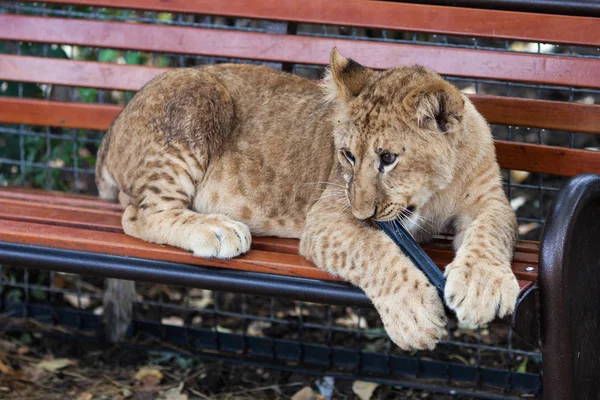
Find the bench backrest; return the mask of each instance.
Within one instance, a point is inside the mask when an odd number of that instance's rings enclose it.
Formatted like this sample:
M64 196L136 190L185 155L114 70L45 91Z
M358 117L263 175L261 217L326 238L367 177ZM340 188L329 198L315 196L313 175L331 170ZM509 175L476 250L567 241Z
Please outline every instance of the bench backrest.
M43 5L31 2L6 5L0 21L0 81L7 81L0 93L0 123L9 124L0 126L0 138L19 138L19 151L0 155L0 163L11 168L4 177L27 179L29 170L42 175L38 183L52 184L51 173L74 175L74 190L91 190L90 185L79 185L77 181L92 175L91 157L100 136L82 130L105 130L134 91L167 68L233 60L272 63L284 69L315 76L315 67L326 66L331 48L335 45L345 54L372 68L418 63L433 68L462 88L494 127L498 158L505 171L507 189L516 206L529 202L540 210L523 212L523 224L535 224L528 237L536 237L550 201L565 178L586 172L600 173L600 153L597 146L600 123L600 91L600 24L599 19L371 1L341 0L279 0L249 1L175 0L167 2L135 0L55 0ZM67 142L73 145L66 164L54 151ZM42 148L28 148L28 137L44 141Z

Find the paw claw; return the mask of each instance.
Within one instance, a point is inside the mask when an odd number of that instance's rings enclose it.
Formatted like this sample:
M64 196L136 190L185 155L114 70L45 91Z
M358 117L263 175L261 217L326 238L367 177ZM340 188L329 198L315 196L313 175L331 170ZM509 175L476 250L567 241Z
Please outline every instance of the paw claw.
M463 266L453 266L447 276L447 281L445 291L446 302L451 309L455 311L459 322L474 325L482 325L489 322L497 317L502 317L513 311L519 289L515 276L504 268L484 266L467 267Z
M391 309L389 313L379 312L385 328L392 341L405 351L420 350L433 350L446 332L446 317L443 306L436 289L432 286L428 287L425 284L421 285L426 301L422 302L420 296L411 296L411 293L401 291L395 294L380 297L372 300L378 310ZM423 276L423 280L427 279Z
M210 234L199 234L197 242L193 245L191 249L196 256L212 258L232 258L244 253L250 249L251 241L251 237L249 229L245 224L232 220L228 217L216 215L211 217L205 224L200 225L200 229Z

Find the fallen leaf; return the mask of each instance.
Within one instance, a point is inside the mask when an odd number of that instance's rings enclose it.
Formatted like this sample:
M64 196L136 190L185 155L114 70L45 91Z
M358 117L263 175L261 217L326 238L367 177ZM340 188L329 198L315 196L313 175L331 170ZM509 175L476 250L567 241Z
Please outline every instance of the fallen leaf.
M540 224L535 222L531 222L533 223L522 224L524 225L519 225L518 230L518 231L520 235L524 235L540 227Z
M322 397L323 398L319 400L331 400L333 393L334 386L335 382L334 378L329 376L325 376L320 380L315 383Z
M525 373L527 370L527 366L529 359L528 357L525 357L519 366L517 370L518 373Z
M134 379L140 382L145 386L153 387L154 386L158 386L164 375L159 370L150 368L141 368L135 375Z
M0 350L2 350L4 352L9 352L14 351L16 350L18 346L14 343L13 342L2 339L0 339Z
M24 346L18 348L17 353L21 355L25 355L29 353L30 351L30 349L28 347Z
M305 386L291 397L291 400L312 400L315 398L315 394L311 387L307 386Z
M520 196L515 198L510 201L510 204L513 210L517 210L526 203L526 199L525 196Z
M87 392L82 392L77 396L76 400L90 400L94 397L93 396L91 393Z
M178 387L172 388L160 393L159 399L162 400L188 400L188 396L185 394L180 393L183 389L184 384L182 381Z
M16 379L19 379L24 381L33 382L38 382L44 375L48 374L48 371L42 369L35 366L23 366L20 370L16 371L14 375Z
M352 387L353 392L362 400L370 400L374 392L378 385L377 383L362 381L354 381Z
M195 308L202 309L213 303L212 295L212 291L204 289L199 289L195 288L190 290L188 294L189 298L189 305Z
M348 328L355 329L368 329L368 327L366 319L357 315L357 314L353 312L349 312L346 316L338 318L335 321L336 324L341 325Z
M0 360L0 373L7 375L12 375L13 373L13 371L11 367L5 364Z
M180 326L184 326L184 320L181 318L176 316L172 316L170 317L166 317L161 319L161 323L167 325Z
M252 322L248 325L247 332L249 335L259 337L263 337L265 336L263 330L271 327L271 323L270 322L257 320Z
M469 364L468 360L467 360L463 357L457 354L452 354L447 357L451 360L454 359L458 360L463 363L463 364L468 366Z
M55 275L53 283L53 286L56 288L61 289L65 288L66 284L66 280L61 276L57 275Z
M37 364L38 368L51 372L55 372L59 370L75 364L76 363L72 360L64 358L60 358L58 359L43 361Z
M511 171L511 178L514 183L521 183L527 179L529 177L530 173L526 171L512 170Z
M73 307L85 309L89 307L91 304L91 300L89 296L87 295L79 295L71 293L65 293L63 296L64 300L65 300L73 306Z
M476 94L477 92L475 85L471 85L467 87L466 87L461 90L462 93L467 94Z

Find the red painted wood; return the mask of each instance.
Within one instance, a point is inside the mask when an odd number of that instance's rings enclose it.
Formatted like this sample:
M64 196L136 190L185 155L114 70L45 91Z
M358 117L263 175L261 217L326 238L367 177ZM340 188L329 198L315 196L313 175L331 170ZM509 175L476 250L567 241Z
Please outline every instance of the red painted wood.
M42 58L11 55L0 55L0 79L12 81L30 82L134 91L138 90L150 80L169 69L161 68ZM590 133L600 133L600 106L574 103L481 95L468 95L489 123ZM99 129L106 129L120 110L117 106L105 105L79 105L72 103L46 102L25 99L1 98L0 110L4 122Z
M600 152L594 151L582 150L551 146L518 143L495 140L498 161L503 168L564 176L574 176L585 173L600 173Z
M48 3L84 5L183 13L237 17L319 24L324 24L457 35L513 39L534 42L574 44L595 46L600 45L600 31L597 18L576 17L555 15L411 4L376 1L352 0L263 0L259 1L237 0L220 1L210 0L52 0Z
M108 63L46 58L42 57L21 56L5 54L0 56L0 80L5 80L23 82L31 82L95 88L115 89L129 91L136 91L153 78L170 69L135 65L125 65Z
M83 200L81 195L70 199L65 195L64 204L48 203L44 201L46 195L41 191L40 201L32 201L30 193L26 193L23 200L1 197L5 190L0 190L0 221L22 222L100 232L119 234L123 235L121 224L120 212L111 210L82 207L80 203L73 205L70 200ZM268 237L253 237L253 250L285 254L298 255L298 240ZM519 244L514 256L513 269L519 278L534 280L537 274L538 255L534 252L522 251ZM439 239L423 247L441 269L451 262L454 256L454 252L450 241ZM537 269L533 271L525 270L529 265ZM90 202L98 201L91 198Z
M329 38L285 35L183 27L26 16L1 14L0 19L0 39L105 47L113 48L214 56L323 65L328 64L330 51L335 45L344 54L370 67L381 69L403 64L421 64L434 69L444 75L529 82L571 86L600 87L600 70L595 59L557 56L538 55L420 45L411 45Z

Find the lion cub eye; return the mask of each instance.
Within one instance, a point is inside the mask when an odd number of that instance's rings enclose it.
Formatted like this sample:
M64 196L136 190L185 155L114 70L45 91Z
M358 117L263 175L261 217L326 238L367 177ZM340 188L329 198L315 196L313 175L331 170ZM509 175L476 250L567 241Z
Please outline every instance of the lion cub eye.
M343 154L348 161L349 161L353 166L355 162L355 158L353 154L348 150L342 150Z
M391 165L396 159L396 154L388 153L382 153L380 157L382 165L385 166Z

